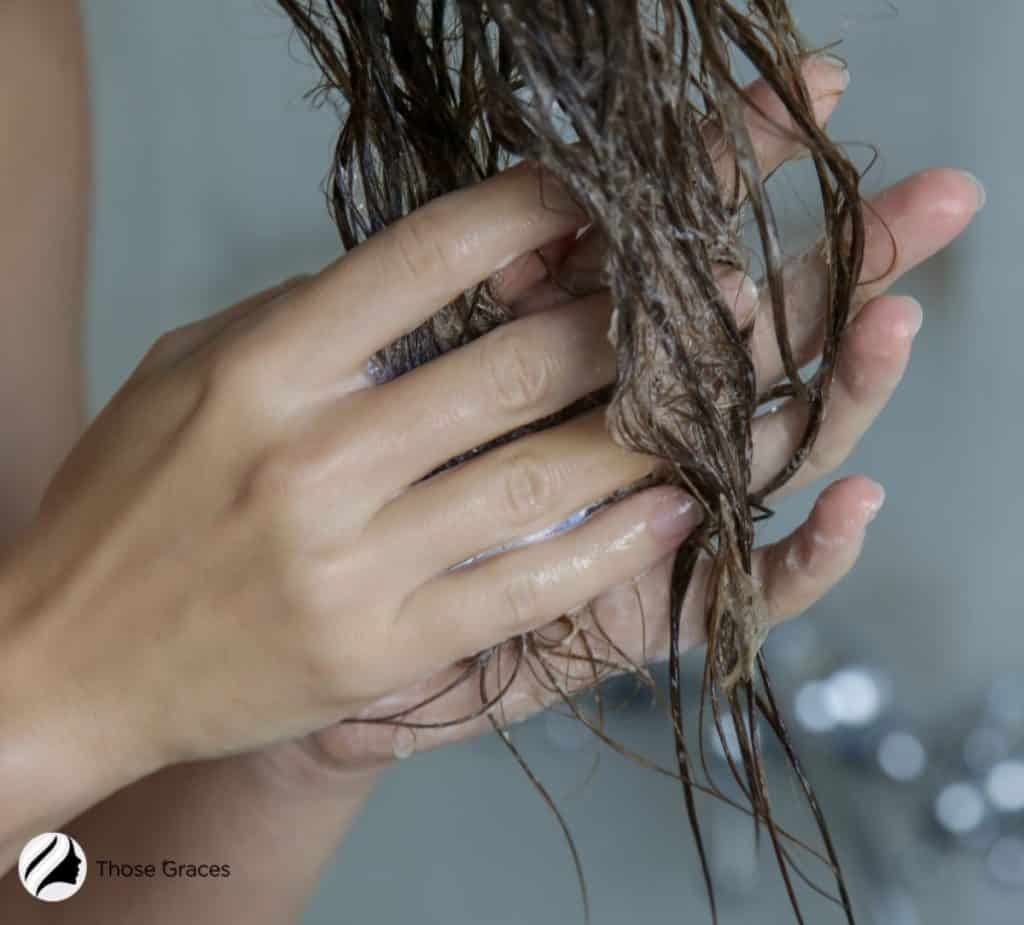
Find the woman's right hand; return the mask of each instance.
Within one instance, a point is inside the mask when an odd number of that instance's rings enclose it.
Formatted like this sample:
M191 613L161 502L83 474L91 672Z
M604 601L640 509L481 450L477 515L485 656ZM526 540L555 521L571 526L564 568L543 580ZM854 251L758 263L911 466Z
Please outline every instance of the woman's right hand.
M248 750L321 728L491 645L538 627L648 568L675 548L700 517L696 505L678 490L663 486L637 493L561 536L447 573L448 567L488 548L551 524L650 471L654 461L611 443L599 412L485 454L416 485L417 480L445 461L614 381L614 359L603 349L609 308L599 296L518 320L389 383L372 387L365 373L367 357L515 258L572 234L585 220L572 201L552 202L552 182L526 163L477 186L439 199L381 233L325 270L161 338L75 447L46 494L38 519L0 569L0 597L19 617L0 621L0 652L16 654L2 690L33 730L44 730L48 713L61 712L61 729L132 779L169 763Z

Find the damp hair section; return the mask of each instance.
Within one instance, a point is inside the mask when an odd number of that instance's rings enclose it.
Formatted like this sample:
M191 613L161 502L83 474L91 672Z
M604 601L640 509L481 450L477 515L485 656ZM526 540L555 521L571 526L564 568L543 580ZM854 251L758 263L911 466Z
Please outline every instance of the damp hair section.
M854 921L853 907L825 817L800 764L776 701L763 651L768 616L751 568L756 522L771 514L765 500L799 470L818 437L865 252L859 170L818 124L802 70L810 57L825 50L801 36L785 0L388 0L279 0L321 72L312 99L335 107L341 120L325 188L343 246L350 249L431 200L488 178L520 160L535 165L542 194L554 209L565 192L587 213L587 235L600 237L604 257L599 276L614 306L609 335L617 360L616 382L560 411L448 462L426 478L488 449L600 406L614 440L660 461L649 479L618 494L661 483L685 488L703 508L702 524L674 555L668 592L670 633L668 734L674 743L674 768L659 768L609 738L601 720L578 709L569 692L625 671L650 684L645 666L633 663L586 609L563 616L560 638L533 632L469 659L454 682L426 702L434 704L457 685L475 684L480 708L444 722L417 723L417 707L392 715L351 720L387 724L408 731L395 739L397 755L414 749L415 731L488 717L562 826L576 866L586 917L590 914L581 860L562 815L500 722L502 697L526 674L608 746L679 782L682 814L693 834L713 921L718 921L718 906L695 795L702 792L750 816L758 836L768 838L797 921L804 921L800 892L810 889L834 900L839 920ZM794 283L772 200L747 127L751 105L737 75L741 69L765 80L787 115L775 130L798 141L813 172L822 237L815 248L825 267L822 357L810 373L799 369L785 309ZM482 283L370 358L368 372L377 383L392 379L513 319L512 312ZM788 398L807 405L806 425L791 456L759 492L751 492L752 422L763 407ZM785 373L781 385L759 391L750 350L754 319L740 322L719 285L723 273L755 274ZM775 739L817 825L817 845L798 840L774 816L758 728ZM679 666L682 609L699 560L709 562L703 618L707 644L700 684L684 690ZM703 749L708 738L722 741L728 782L716 785ZM698 729L683 728L686 705L699 704ZM549 277L578 295L553 265Z

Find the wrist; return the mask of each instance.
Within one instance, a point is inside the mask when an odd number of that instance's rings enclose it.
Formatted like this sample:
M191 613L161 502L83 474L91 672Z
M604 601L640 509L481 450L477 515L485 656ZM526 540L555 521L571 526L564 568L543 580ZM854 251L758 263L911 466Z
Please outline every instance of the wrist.
M26 840L39 832L56 829L85 809L156 767L132 739L133 724L126 720L131 709L112 692L92 697L63 655L64 647L58 645L60 620L52 614L47 604L28 603L6 571L0 578L0 805L0 869L4 869Z
M365 801L375 786L383 766L361 767L354 768L339 764L323 753L314 735L297 741L278 744L241 757L269 790L275 790L282 799L305 798L315 800L324 799L357 805Z

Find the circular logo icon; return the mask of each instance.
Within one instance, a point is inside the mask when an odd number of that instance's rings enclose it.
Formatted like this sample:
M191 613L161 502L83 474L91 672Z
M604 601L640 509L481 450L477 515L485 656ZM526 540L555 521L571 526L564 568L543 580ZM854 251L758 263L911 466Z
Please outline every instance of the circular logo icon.
M20 879L27 892L38 900L49 902L64 901L78 892L85 880L87 871L87 863L84 851L75 839L63 833L48 832L38 835L31 839L21 851L18 867Z

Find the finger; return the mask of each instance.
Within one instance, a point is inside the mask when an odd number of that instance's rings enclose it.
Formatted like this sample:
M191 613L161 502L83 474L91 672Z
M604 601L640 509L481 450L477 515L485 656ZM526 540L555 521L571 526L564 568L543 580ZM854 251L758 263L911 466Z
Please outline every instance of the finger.
M579 237L574 232L536 250L519 256L508 265L494 273L488 281L491 293L497 301L514 309L522 297L547 281L552 270L565 266L566 260L588 241L594 240L599 236L588 232Z
M666 485L640 492L598 513L578 527L537 544L520 548L432 579L410 595L400 612L395 629L403 646L430 647L438 660L438 668L538 627L583 604L615 584L641 572L679 544L700 521L700 508L691 497Z
M273 336L284 363L307 382L340 371L355 371L372 354L414 328L466 290L483 281L517 257L570 234L585 222L585 216L559 181L531 162L523 162L483 182L438 198L382 230L316 276L305 288L301 299L277 320Z
M985 200L975 178L959 170L939 168L926 170L897 183L870 201L865 210L866 245L861 280L855 295L853 315L870 300L888 290L901 277L953 241L967 226ZM820 246L789 262L786 268L786 315L797 366L812 361L821 349L828 285L828 266ZM781 379L783 367L773 324L770 297L766 291L757 311L751 346L760 391L764 393Z
M601 288L605 254L605 243L601 234L591 229L577 243L573 237L562 242L560 248L544 254L542 260L535 254L525 254L492 280L492 293L520 315L542 310ZM786 161L798 155L805 146L787 109L765 80L759 79L746 88L745 119L762 174L769 175ZM849 71L839 59L826 55L812 58L804 65L803 74L818 124L824 126L849 82ZM705 141L712 153L725 198L731 197L735 177L733 153L715 128L705 130ZM549 269L558 269L553 278L549 278Z
M503 286L501 298L517 316L522 316L555 307L571 299L587 295L604 288L606 284L604 277L607 248L605 236L594 228L586 232L567 249L561 260L554 262L547 262L543 273L536 270L528 277L524 272L519 278L520 283L533 276L534 285L516 289L508 285Z
M384 763L413 751L425 751L476 735L491 728L488 713L481 713L480 670L487 670L485 690L492 697L507 686L507 691L490 714L504 723L516 723L561 700L561 694L550 689L544 670L532 671L521 661L520 644L514 640L504 644L496 657L470 673L462 665L448 668L420 684L384 698L362 711L356 719L399 718L419 728L397 730L393 725L355 722L337 726L321 734L322 746L332 760L349 765ZM850 571L862 549L866 526L878 512L884 494L879 486L865 477L855 476L834 483L821 494L806 522L786 538L755 551L754 573L760 583L769 621L775 625L806 611ZM550 668L568 694L594 686L594 675L580 659L593 658L624 670L669 657L668 587L674 553L669 553L641 577L620 583L597 597L579 616L577 632L569 634L563 651L549 653ZM707 567L699 567L684 607L682 650L702 642ZM551 625L541 633L566 635L565 626Z
M760 582L768 618L773 623L779 623L803 612L842 579L854 565L862 549L866 527L874 519L885 500L885 492L880 485L863 476L852 476L833 483L819 496L806 522L784 539L759 549L754 560L754 577Z
M318 747L330 763L352 769L383 766L394 760L467 739L492 729L491 715L503 726L523 721L562 699L559 693L550 689L542 669L533 671L522 653L522 642L517 639L504 644L482 664L471 667L453 666L414 686L380 699L361 711L350 720L317 733ZM565 682L568 694L594 686L594 675L589 674L586 681L573 675ZM563 656L554 653L549 666L563 682L566 664ZM483 682L486 700L481 698L481 674L485 675ZM498 703L487 709L486 704L497 699Z
M561 409L614 380L617 370L613 351L606 337L610 308L607 294L602 293L556 310L507 323L464 346L362 394L359 402L346 404L343 439L347 441L357 434L360 445L369 449L364 459L379 484L405 487L443 463L490 440Z
M852 567L860 553L867 524L877 515L885 496L880 485L863 476L851 476L832 483L819 495L806 521L785 538L754 550L751 570L762 596L765 617L772 626L799 615L829 591ZM669 554L633 582L616 585L593 601L593 615L600 632L592 637L600 653L600 636L605 635L615 643L615 653L608 647L603 650L611 660L627 658L637 665L669 658L669 593L674 554ZM680 652L705 642L705 606L710 561L703 555L697 565L684 602L680 628Z
M604 289L601 279L603 272L604 242L593 238L581 240L581 254L572 254L558 271L558 279L546 281L531 289L522 300L511 303L509 307L516 316L521 317L557 308L575 299L592 295ZM718 283L726 301L733 309L741 324L752 316L759 303L759 289L752 278L723 266L718 266Z
M826 594L852 568L862 549L865 529L881 508L885 495L880 485L862 476L853 476L833 482L819 495L806 521L784 539L755 549L751 571L761 593L765 617L772 626L797 616ZM636 582L636 587L616 587L596 602L595 614L602 629L633 660L662 661L669 657L669 589L673 560L670 554ZM680 628L680 652L705 642L705 608L710 561L703 556L697 565L684 602ZM642 634L638 628L637 592L647 619Z
M514 543L521 545L542 539L571 516L647 475L655 465L655 459L620 447L609 437L603 405L540 433L530 434L416 484L381 509L367 529L368 542L389 537L388 547L395 566L414 586L464 560Z
M781 497L831 472L845 461L863 435L887 404L904 374L910 355L912 342L923 320L920 303L909 297L883 296L869 302L851 325L843 344L823 426L807 459L791 480L769 498ZM773 412L760 415L753 422L752 491L756 493L785 466L801 442L808 418L807 404L795 397L782 404Z
M750 85L747 92L746 122L762 176L766 176L805 149L806 145L799 129L785 105L763 78ZM823 126L832 114L842 94L849 85L850 75L845 62L834 56L826 54L812 57L804 64L802 72L817 124ZM725 199L732 197L736 180L735 153L719 129L712 127L706 135L706 142L713 156Z

